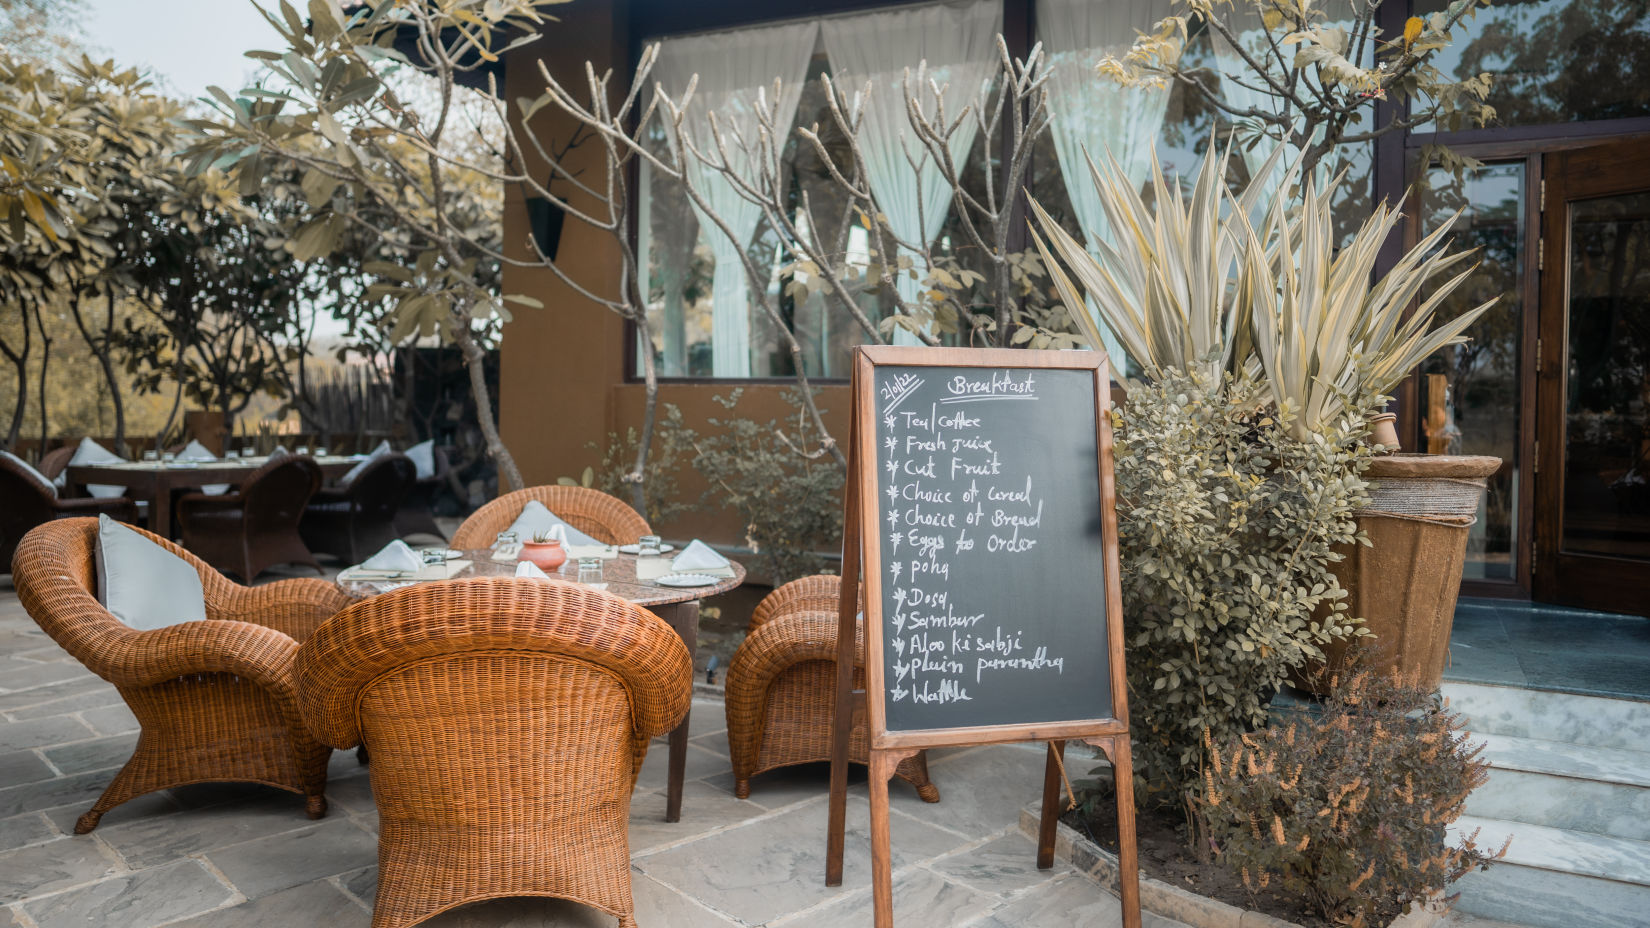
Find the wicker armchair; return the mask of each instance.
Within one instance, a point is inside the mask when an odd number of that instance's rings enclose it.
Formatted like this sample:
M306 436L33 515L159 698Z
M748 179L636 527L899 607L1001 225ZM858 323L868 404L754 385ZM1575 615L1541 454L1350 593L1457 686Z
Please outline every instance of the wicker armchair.
M746 631L753 632L768 621L786 613L800 611L818 611L835 613L838 609L840 590L840 577L836 575L820 574L800 578L781 585L762 600L753 611ZM858 610L863 611L863 586L859 590Z
M299 527L302 540L312 552L332 554L351 564L357 564L397 538L396 516L403 500L417 480L414 463L404 455L391 452L374 459L346 486L322 488L315 493L305 511Z
M319 465L311 457L290 455L269 461L247 477L238 490L217 496L190 492L179 498L177 512L183 545L220 571L233 572L249 583L272 564L303 563L322 571L297 531L306 506L323 481Z
M508 528L530 500L538 500L561 519L588 535L606 544L633 544L639 537L653 533L646 519L622 501L601 491L580 487L556 486L535 486L501 496L480 508L463 522L450 541L451 547L462 550L485 548L492 545L498 533Z
M835 695L838 617L833 605L832 611L787 611L770 618L749 633L730 661L726 678L725 712L737 798L749 798L752 775L781 767L829 760ZM914 787L925 802L939 802L939 790L929 779L925 751L903 761L895 773ZM864 719L856 719L850 743L850 760L864 765L868 759L868 739ZM864 687L863 632L856 628L854 684Z
M324 789L329 751L311 736L295 702L293 666L300 642L352 599L331 583L316 579L292 579L254 588L236 585L177 545L145 532L151 540L197 567L204 589L207 619L142 632L127 626L102 607L95 594L98 521L87 518L51 522L32 530L19 547L13 566L15 587L26 610L54 640L95 674L114 684L142 726L134 753L96 802L77 822L76 833L90 832L109 808L152 791L200 782L235 781L263 783L305 796L311 819L325 815Z
M630 794L651 738L676 727L689 707L692 662L679 637L658 617L615 596L569 583L494 577L424 585L377 596L349 608L304 643L296 664L302 714L321 741L341 749L364 743L370 752L380 825L378 882L373 928L402 928L462 904L502 896L554 896L578 901L619 917L620 926L635 926L627 835Z
M128 522L136 522L138 517L137 507L127 497L105 498L59 498L43 487L15 463L0 456L0 570L4 570L12 561L24 536L36 526L55 520L103 514Z
M73 457L77 449L76 445L68 445L50 451L41 457L37 471L49 479L54 480L64 471Z
M395 530L398 536L403 538L415 534L429 534L445 540L445 534L435 520L432 509L435 497L443 486L447 484L451 467L445 451L438 447L432 449L434 472L430 477L416 478L413 486L400 505L395 522Z

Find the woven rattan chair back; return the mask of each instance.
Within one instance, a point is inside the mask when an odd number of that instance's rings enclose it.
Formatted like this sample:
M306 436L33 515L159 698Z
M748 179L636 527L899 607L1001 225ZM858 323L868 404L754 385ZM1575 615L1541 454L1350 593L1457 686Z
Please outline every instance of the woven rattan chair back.
M72 459L77 449L73 444L55 449L42 456L37 470L49 479L55 480L64 470Z
M770 620L791 612L808 611L836 612L839 606L840 576L823 574L799 578L777 587L762 600L753 611L747 631L753 631ZM859 591L858 610L863 611L863 586Z
M248 477L241 486L247 530L250 536L272 532L295 533L308 502L324 481L320 467L312 457L289 455L268 462Z
M380 853L373 928L402 928L461 904L497 897L536 895L572 899L616 915L623 926L635 926L627 838L629 797L651 738L675 728L686 712L691 691L691 660L680 638L658 617L617 597L568 582L475 578L390 592L351 607L317 632L299 652L297 672L304 716L321 741L342 749L365 743L372 759L374 796L379 810Z
M54 518L54 497L13 461L0 457L0 552L4 557L0 564L9 565L22 539L30 529Z
M367 466L350 485L349 490L356 503L358 515L372 522L393 521L396 512L416 481L416 468L411 459L400 453L383 454Z
M311 736L300 715L293 693L292 668L299 642L349 600L334 584L318 580L289 580L253 589L236 585L178 545L134 528L196 568L204 589L207 619L142 632L123 624L97 600L95 558L98 523L89 517L46 522L29 532L14 560L14 583L23 606L49 636L94 673L115 685L143 728L135 752L94 806L77 822L76 833L90 832L109 808L148 792L198 782L243 781L272 785L305 796L312 819L325 813L324 789L328 751Z
M600 491L582 487L546 486L531 487L504 495L483 506L467 518L451 538L450 545L460 550L484 548L492 545L498 533L508 528L529 501L537 500L557 516L582 532L606 544L631 544L642 536L654 533L646 519L621 500Z

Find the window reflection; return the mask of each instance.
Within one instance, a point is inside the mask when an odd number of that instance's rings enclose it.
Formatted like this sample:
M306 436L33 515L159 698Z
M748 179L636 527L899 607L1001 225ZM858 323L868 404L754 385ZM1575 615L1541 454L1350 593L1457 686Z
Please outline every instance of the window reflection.
M1438 311L1439 320L1453 318L1497 296L1500 300L1468 329L1469 342L1443 349L1424 364L1420 405L1428 453L1491 455L1503 458L1503 468L1491 478L1471 533L1463 577L1470 579L1514 579L1514 546L1518 523L1520 382L1520 340L1524 321L1522 295L1525 164L1489 164L1457 182L1447 171L1433 170L1423 197L1425 231L1430 232L1463 207L1466 211L1455 227L1453 250L1479 249L1479 264L1470 278L1448 298Z
M1650 0L1497 0L1467 25L1468 40L1440 51L1435 63L1442 73L1458 78L1486 72L1495 75L1488 101L1497 111L1496 125L1518 126L1650 116ZM1416 0L1415 13L1423 16L1446 10L1447 0Z

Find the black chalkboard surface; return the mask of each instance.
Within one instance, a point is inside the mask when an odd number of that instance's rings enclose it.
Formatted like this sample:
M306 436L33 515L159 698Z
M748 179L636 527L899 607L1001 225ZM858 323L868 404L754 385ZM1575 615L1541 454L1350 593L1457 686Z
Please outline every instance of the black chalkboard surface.
M881 561L865 567L878 573L884 728L891 732L1113 718L1106 603L1107 584L1096 412L1095 371L1074 369L878 364L873 370L874 430L860 448L876 466L875 522L863 527ZM1017 352L1029 360L1041 353Z

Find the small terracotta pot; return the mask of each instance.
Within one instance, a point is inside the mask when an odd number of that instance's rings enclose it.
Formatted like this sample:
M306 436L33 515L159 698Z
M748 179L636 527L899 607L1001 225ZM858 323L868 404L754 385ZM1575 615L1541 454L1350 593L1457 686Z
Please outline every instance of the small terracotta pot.
M547 573L558 570L567 560L567 554L561 542L554 540L546 542L523 542L517 559L531 562Z
M1384 446L1384 453L1393 453L1400 449L1400 442L1396 429L1396 413L1381 413L1371 417L1369 422L1371 431L1368 441L1372 444L1378 444Z

